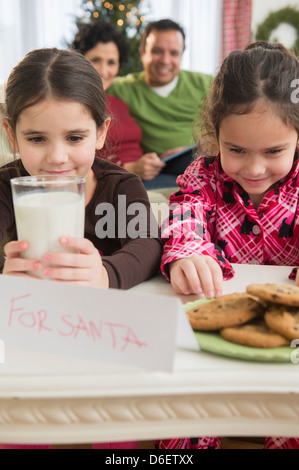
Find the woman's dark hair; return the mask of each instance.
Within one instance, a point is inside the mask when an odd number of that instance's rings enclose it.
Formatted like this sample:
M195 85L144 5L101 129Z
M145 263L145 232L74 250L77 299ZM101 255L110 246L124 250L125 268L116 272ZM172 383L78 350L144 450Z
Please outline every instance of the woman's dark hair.
M250 44L242 51L232 51L224 61L214 80L209 97L199 115L199 133L197 137L199 154L214 154L219 152L218 144L219 130L222 120L232 114L249 114L259 100L263 101L277 113L285 124L295 127L299 137L299 105L291 98L294 91L294 80L299 78L299 62L295 54L279 43L256 42Z
M98 128L102 126L106 118L106 97L100 76L92 65L81 54L74 51L60 50L53 48L30 51L25 57L13 70L9 76L6 89L5 112L5 117L14 134L19 116L23 110L48 98L80 103L89 111Z
M78 31L75 36L74 40L70 46L71 49L79 51L81 54L85 55L88 51L92 49L99 43L106 43L113 42L118 47L120 67L128 60L130 52L130 48L124 36L111 24L107 22L95 22L97 23L84 24L80 25Z

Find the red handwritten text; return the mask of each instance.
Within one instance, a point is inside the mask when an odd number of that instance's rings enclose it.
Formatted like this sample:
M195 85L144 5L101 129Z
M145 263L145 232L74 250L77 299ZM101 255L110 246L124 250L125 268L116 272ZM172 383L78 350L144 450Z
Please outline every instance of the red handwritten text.
M77 314L63 314L58 317L58 322L55 320L56 328L50 327L50 317L53 319L53 315L50 316L45 309L40 309L35 312L30 308L26 308L26 300L30 300L31 294L12 298L10 302L10 308L8 320L8 326L11 327L18 325L27 328L35 329L38 333L55 333L62 337L77 339L78 338L89 339L94 342L101 340L106 342L113 350L118 349L124 351L131 345L139 348L146 347L147 343L140 341L131 327L127 325L103 321L105 320L87 320Z
M20 301L18 300L29 298L31 295L26 295L24 296L18 297L11 299L11 306L9 314L9 320L8 325L11 326L14 318L17 317L17 321L23 326L29 328L33 328L37 327L38 331L46 330L49 331L54 331L43 323L47 318L47 312L44 310L40 310L35 313L32 311L27 312L23 311L23 307L15 308L15 302Z

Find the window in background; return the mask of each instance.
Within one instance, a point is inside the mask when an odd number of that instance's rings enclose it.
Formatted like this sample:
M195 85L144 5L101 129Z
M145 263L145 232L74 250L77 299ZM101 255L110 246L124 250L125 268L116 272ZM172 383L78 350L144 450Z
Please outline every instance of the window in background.
M75 17L80 15L80 0L0 0L0 79L6 81L12 69L24 56L28 52L33 49L44 47L66 47L67 42L71 40L76 29L75 21Z
M16 63L23 58L26 53L33 49L43 47L66 47L67 42L71 40L76 30L75 18L81 14L81 0L9 0L0 0L0 79L6 81L9 74ZM186 69L213 74L219 65L220 55L222 0L162 0L148 0L151 8L151 13L148 20L169 17L180 23L185 28L187 36L187 47L183 59L182 67Z
M21 41L21 29L20 6L20 0L15 0L8 2L4 0L0 0L0 9L1 13L0 20L0 79L5 81L12 67L17 61L18 58L21 57L22 52Z

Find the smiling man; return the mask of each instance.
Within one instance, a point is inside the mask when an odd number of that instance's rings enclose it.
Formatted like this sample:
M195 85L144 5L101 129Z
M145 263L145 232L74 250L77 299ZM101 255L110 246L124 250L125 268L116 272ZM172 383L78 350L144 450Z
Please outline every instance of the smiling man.
M141 56L145 72L145 80L148 85L155 88L162 87L171 84L175 85L177 81L180 70L181 59L185 48L185 36L183 31L180 27L177 29L151 29L148 35L144 37L141 46ZM173 23L165 23L174 28Z
M142 145L144 152L155 152L162 158L183 148L193 145L193 123L200 106L208 94L213 78L212 76L190 71L181 70L181 62L185 46L185 33L181 26L169 19L165 19L147 24L141 41L140 52L144 70L115 80L112 86L108 89L107 93L116 96L125 101L129 108L131 114L137 121L143 131ZM173 182L177 175L184 171L181 164L177 161L177 174L172 163ZM167 165L156 178L161 179L167 172ZM148 189L155 187L153 180Z

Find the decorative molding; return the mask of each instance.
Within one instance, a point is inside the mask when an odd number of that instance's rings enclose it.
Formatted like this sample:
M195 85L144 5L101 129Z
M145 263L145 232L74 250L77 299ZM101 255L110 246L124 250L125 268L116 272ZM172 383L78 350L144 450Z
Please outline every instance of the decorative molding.
M200 395L181 396L130 398L107 398L42 400L38 399L10 400L6 399L0 400L0 442L45 443L82 443L130 440L140 440L176 437L180 435L218 435L223 436L236 435L251 436L272 435L274 429L280 435L299 436L299 408L298 395L274 394L204 394Z

